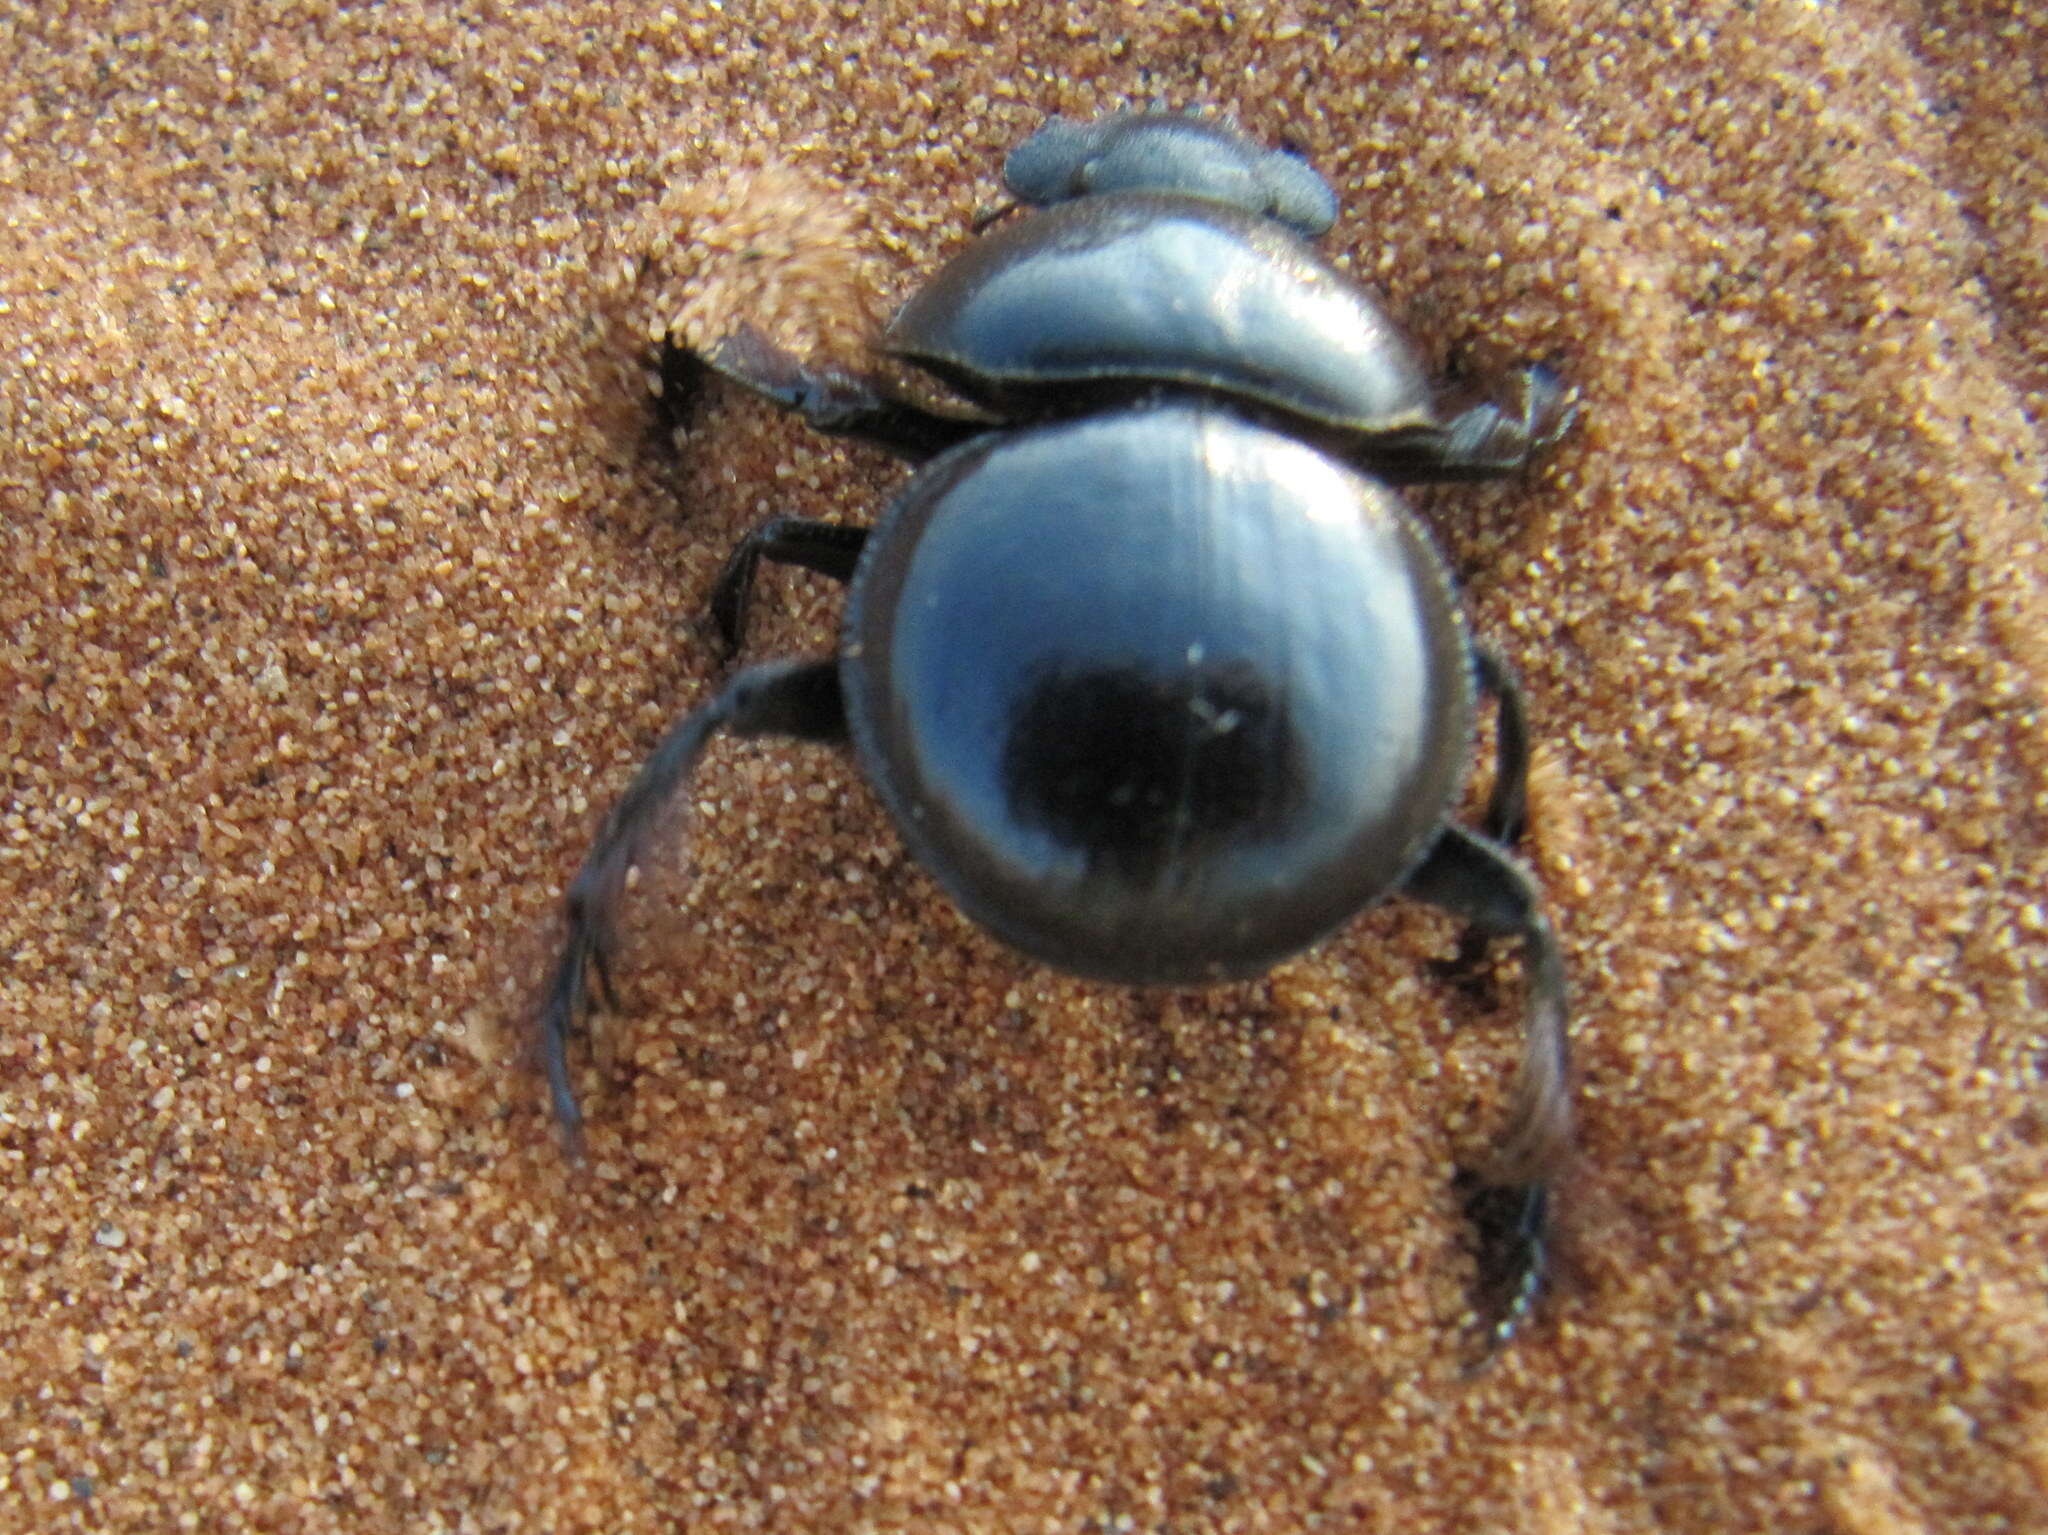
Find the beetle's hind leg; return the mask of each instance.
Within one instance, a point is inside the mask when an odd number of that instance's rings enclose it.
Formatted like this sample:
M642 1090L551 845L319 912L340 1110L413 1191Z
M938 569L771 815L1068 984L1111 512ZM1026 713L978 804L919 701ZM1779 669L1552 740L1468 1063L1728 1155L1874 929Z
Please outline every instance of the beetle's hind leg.
M536 1022L535 1044L565 1148L570 1158L581 1160L583 1118L568 1071L568 1043L587 1010L617 1006L611 979L621 904L631 870L642 859L711 738L722 728L738 736L782 735L834 744L846 740L846 724L836 661L762 663L733 676L714 696L673 723L612 809L568 891L565 902L567 932Z
M1497 842L1447 822L1430 853L1405 884L1406 893L1465 919L1485 935L1517 937L1522 943L1526 991L1523 1050L1508 1130L1487 1165L1468 1174L1466 1206L1479 1237L1481 1311L1487 1327L1489 1352L1511 1340L1541 1294L1547 1270L1552 1179L1567 1157L1572 1136L1566 988L1562 955L1532 877Z
M753 326L744 324L702 352L687 353L712 371L787 410L800 414L814 430L861 441L918 464L947 448L989 429L986 422L943 416L884 391L875 380L832 365L811 363L767 339ZM664 364L665 378L675 364Z
M1512 477L1562 438L1578 414L1571 391L1553 370L1542 364L1527 364L1509 373L1508 404L1488 397L1465 407L1437 425L1370 445L1364 452L1364 463L1376 476L1395 484L1428 483Z
M798 566L843 583L850 580L870 530L864 527L819 521L778 517L760 523L736 545L713 585L708 611L730 660L741 648L754 585L761 560Z

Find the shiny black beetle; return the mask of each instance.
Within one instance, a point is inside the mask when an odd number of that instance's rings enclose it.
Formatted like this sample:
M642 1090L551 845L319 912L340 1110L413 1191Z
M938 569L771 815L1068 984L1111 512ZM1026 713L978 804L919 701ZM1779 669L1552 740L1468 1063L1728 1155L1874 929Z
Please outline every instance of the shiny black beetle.
M937 414L852 373L808 366L743 327L701 361L827 430L875 442L922 465L875 528L777 518L740 543L714 589L712 616L735 649L759 561L790 563L851 583L838 656L748 666L670 729L612 812L567 895L568 932L539 1021L539 1050L571 1152L581 1143L566 1046L586 1005L615 1002L609 971L624 884L714 732L848 743L913 853L968 915L1023 954L1081 976L1141 985L1191 985L1259 974L1395 891L1463 916L1476 934L1519 938L1527 976L1526 1040L1511 1127L1473 1195L1494 1341L1505 1341L1535 1300L1545 1268L1548 1190L1570 1135L1563 963L1531 878L1507 851L1522 822L1527 756L1520 698L1508 668L1469 636L1445 564L1387 483L1511 475L1561 434L1571 414L1561 387L1541 366L1514 375L1514 410L1486 401L1441 414L1414 355L1368 294L1293 233L1327 228L1336 202L1311 168L1202 118L1124 113L1079 127L1055 119L1011 154L1005 178L1017 200L1042 206L967 247L902 307L880 344L955 388L1000 424ZM1454 822L1482 690L1498 701L1499 762L1479 832Z

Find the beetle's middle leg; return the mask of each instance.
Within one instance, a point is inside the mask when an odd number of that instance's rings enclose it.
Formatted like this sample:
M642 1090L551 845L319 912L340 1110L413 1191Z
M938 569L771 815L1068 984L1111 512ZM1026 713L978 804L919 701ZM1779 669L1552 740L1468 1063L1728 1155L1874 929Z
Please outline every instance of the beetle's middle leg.
M708 609L729 660L742 646L755 581L761 560L796 566L844 583L850 580L869 533L867 527L778 516L756 526L736 545L714 583Z

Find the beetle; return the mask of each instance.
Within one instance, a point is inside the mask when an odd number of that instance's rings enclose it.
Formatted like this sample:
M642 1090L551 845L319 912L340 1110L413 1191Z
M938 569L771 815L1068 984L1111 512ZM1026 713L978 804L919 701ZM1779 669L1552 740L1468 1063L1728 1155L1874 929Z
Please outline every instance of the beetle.
M1008 157L1008 190L1033 209L971 243L904 303L878 344L963 395L980 418L935 411L861 373L804 361L743 324L692 361L802 415L816 428L883 446L917 467L875 527L776 517L743 538L714 584L710 614L733 653L762 560L809 568L849 586L837 655L748 665L670 727L608 816L565 897L567 933L537 1016L538 1053L569 1154L581 1155L581 1119L567 1056L586 1009L618 1006L611 972L623 890L713 735L781 736L848 746L911 853L969 918L1027 957L1081 977L1134 986L1188 986L1261 974L1397 892L1453 913L1476 935L1519 940L1525 973L1524 1044L1508 1131L1470 1196L1494 1346L1513 1336L1546 1276L1551 1184L1571 1141L1564 961L1533 878L1509 850L1523 824L1528 747L1522 697L1508 665L1470 634L1445 563L1392 485L1516 474L1570 423L1568 392L1541 364L1511 374L1508 399L1441 408L1414 353L1371 296L1307 243L1336 201L1307 162L1260 148L1224 124L1167 113L1122 113L1079 127L1054 118ZM1497 709L1495 784L1476 829L1455 820L1483 694Z

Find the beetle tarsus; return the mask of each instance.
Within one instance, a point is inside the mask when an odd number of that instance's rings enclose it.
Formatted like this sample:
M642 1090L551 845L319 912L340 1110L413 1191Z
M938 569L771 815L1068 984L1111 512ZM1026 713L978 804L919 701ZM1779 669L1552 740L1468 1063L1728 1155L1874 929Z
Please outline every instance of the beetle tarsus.
M567 1056L569 1036L575 1031L577 1015L584 1001L584 951L573 937L557 965L538 1024L538 1052L548 1087L549 1098L561 1138L564 1156L574 1164L584 1161L583 1117L571 1082Z
M1511 1343L1534 1310L1547 1285L1549 1258L1547 1239L1550 1193L1547 1183L1497 1184L1470 1172L1460 1173L1459 1184L1464 1211L1474 1238L1478 1274L1476 1283L1479 1355L1473 1369L1483 1368L1497 1353Z

